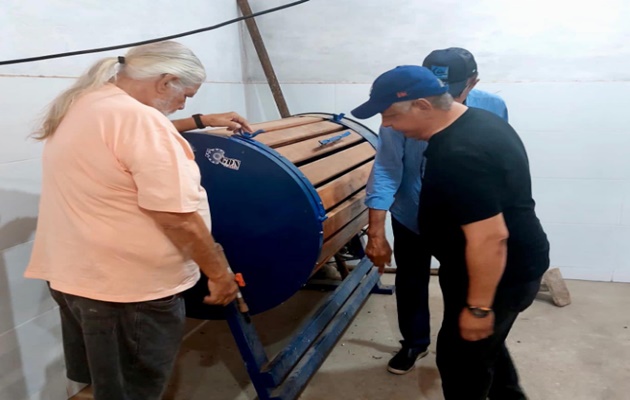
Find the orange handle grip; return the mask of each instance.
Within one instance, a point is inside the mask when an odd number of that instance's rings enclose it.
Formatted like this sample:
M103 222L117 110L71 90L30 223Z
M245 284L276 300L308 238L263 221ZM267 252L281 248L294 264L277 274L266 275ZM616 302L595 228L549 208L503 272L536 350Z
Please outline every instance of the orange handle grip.
M239 287L244 287L246 284L244 279L242 273L236 273L235 276L235 280Z

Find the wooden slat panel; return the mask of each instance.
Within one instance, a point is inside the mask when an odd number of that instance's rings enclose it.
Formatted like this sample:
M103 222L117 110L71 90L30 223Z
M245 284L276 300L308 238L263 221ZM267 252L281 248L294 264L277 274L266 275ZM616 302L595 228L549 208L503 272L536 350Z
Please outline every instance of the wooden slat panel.
M336 175L344 172L374 156L375 151L370 143L366 142L357 146L341 151L330 156L305 165L299 168L315 187L322 182Z
M324 242L315 270L315 271L328 260L347 243L350 241L353 236L360 232L361 229L368 224L368 210L366 210L348 224L341 230Z
M317 189L318 194L321 198L324 209L328 210L336 205L349 196L365 186L372 168L374 161L370 161L356 169L324 185Z
M364 189L361 192L357 193L336 207L327 215L329 217L323 222L324 240L328 239L331 235L335 233L347 223L356 217L367 208L364 203L366 193Z
M256 130L263 129L268 132L304 125L310 124L322 121L325 119L321 117L302 117L298 116L272 121L258 123L253 126Z
M351 134L333 143L325 145L320 145L319 140L327 139L346 132L348 131L346 130L330 134L323 135L286 146L284 146L275 149L286 158L293 163L297 163L325 154L329 153L341 147L344 147L363 140L363 137L354 131L350 131Z
M261 134L254 139L273 148L279 149L280 148L287 145L323 135L331 135L337 132L345 131L343 126L329 121L323 121L314 123L267 132Z
M261 129L265 130L267 133L272 131L305 125L323 121L325 119L318 117L292 117L273 121L250 124L255 131ZM228 136L234 133L224 128L219 128L217 129L209 129L204 132L215 134Z

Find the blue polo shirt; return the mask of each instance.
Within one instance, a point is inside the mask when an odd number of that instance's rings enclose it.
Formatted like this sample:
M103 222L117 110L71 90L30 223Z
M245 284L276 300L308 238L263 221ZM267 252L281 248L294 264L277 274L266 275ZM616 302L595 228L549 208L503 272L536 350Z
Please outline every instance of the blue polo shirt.
M415 233L419 233L418 224L418 213L421 184L420 170L424 152L428 145L427 142L414 139L405 138L403 134L390 128L380 127L379 137L375 162L368 181L366 190L367 194L365 202L368 208L380 210L389 210L396 220ZM504 101L497 95L482 91L473 89L467 97L465 104L470 107L480 108L494 113L508 121L508 112Z

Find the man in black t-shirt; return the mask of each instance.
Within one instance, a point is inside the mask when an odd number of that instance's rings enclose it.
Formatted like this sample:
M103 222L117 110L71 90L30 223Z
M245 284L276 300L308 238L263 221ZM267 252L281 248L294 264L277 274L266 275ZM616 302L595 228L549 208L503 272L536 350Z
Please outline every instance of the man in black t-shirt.
M429 141L424 163L420 166L423 178L419 215L420 232L433 254L440 262L440 282L444 299L444 317L437 343L437 362L442 378L445 400L525 399L517 374L504 341L519 313L531 305L539 288L542 275L549 266L549 243L535 212L527 154L521 140L509 124L491 113L454 103L445 86L426 68L415 66L402 66L384 73L375 81L368 101L351 112L355 117L363 119L381 113L383 126L389 126L410 138Z

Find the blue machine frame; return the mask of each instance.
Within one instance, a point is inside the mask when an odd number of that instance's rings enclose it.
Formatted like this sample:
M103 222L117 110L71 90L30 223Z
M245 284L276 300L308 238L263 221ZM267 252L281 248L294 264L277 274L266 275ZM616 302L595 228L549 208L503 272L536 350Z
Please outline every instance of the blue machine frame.
M228 307L227 320L248 372L260 400L294 400L302 391L328 355L371 292L376 293L393 294L393 287L381 285L379 272L365 256L348 276L341 282L300 331L295 334L290 342L273 360L269 360L259 337L251 321L241 314L233 303Z
M354 236L355 257L362 259L342 281L326 282L318 287L333 290L316 312L293 337L288 345L271 360L267 357L264 347L249 315L241 314L234 303L224 308L217 308L217 315L226 319L240 352L248 373L260 400L294 400L300 394L327 356L366 300L370 293L393 294L394 287L381 285L379 272L365 256L359 236ZM296 180L299 194L294 196L295 201L306 195L304 209L309 212L306 219L320 226L326 214L315 191L294 165L286 161L271 149L247 137L213 138L193 132L184 135L200 152L196 152L197 159L203 159L205 144L221 141L220 147L228 153L243 155L248 155L249 149L260 149L250 157L265 153L264 161L272 164L267 169L279 168L288 172L286 176ZM344 118L343 114L310 113L299 115L321 117L337 123L360 134L375 147L377 138L369 129L352 120ZM295 293L291 287L282 287L272 294L257 297L252 309L253 314L264 311L284 300L288 293ZM198 310L193 307L202 301L187 302L187 314L194 318L201 317L206 320L214 315L207 306ZM240 239L234 243L217 235L219 241L225 248L230 259L238 262ZM317 236L312 240L303 242L317 244L321 250L321 229L308 228L308 232L316 232ZM217 188L228 188L232 181L229 174ZM220 169L211 175L218 180L227 170ZM250 253L259 254L249 243L247 247ZM201 180L207 191L211 183ZM246 299L257 292L243 293ZM253 277L257 270L251 270L246 274ZM239 272L239 263L234 263L235 271ZM262 276L255 279L262 280L274 278ZM275 181L278 185L283 183L278 177ZM244 164L240 168L256 167ZM243 207L241 213L251 210ZM305 257L305 249L300 252ZM296 225L305 225L304 221ZM296 274L301 271L292 271Z

